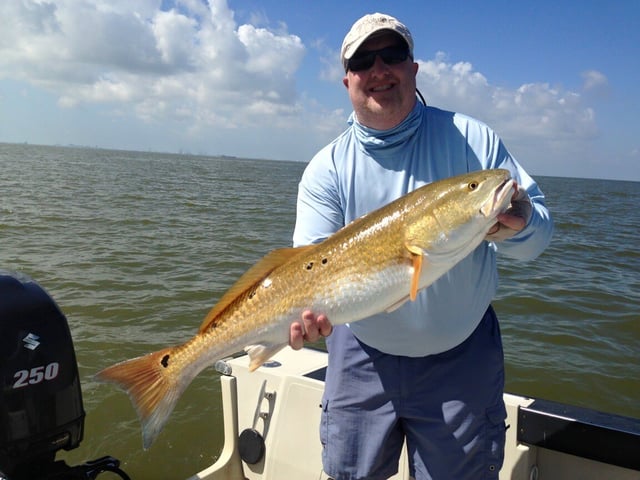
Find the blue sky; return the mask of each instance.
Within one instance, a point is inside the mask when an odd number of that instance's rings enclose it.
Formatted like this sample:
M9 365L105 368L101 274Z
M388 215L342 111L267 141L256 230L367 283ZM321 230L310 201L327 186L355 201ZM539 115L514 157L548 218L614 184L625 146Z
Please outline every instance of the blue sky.
M338 52L343 38L353 22L363 14L378 11L395 15L411 29L415 40L415 59L420 65L417 84L430 105L471 114L491 125L530 174L640 180L640 143L637 114L640 110L640 0L562 2L554 1L435 1L147 0L22 0L0 3L0 142L83 145L113 148L305 161L344 129L351 107L343 84Z

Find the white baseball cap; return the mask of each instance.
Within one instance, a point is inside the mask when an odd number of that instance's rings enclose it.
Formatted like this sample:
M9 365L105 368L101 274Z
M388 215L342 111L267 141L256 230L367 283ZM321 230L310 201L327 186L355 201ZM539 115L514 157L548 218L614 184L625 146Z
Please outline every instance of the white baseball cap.
M414 45L411 33L406 26L394 17L380 13L374 13L365 15L355 22L345 37L342 44L341 51L341 61L346 72L348 68L348 61L355 53L362 44L374 33L386 30L396 33L406 42L409 50L409 54L413 59L413 51Z

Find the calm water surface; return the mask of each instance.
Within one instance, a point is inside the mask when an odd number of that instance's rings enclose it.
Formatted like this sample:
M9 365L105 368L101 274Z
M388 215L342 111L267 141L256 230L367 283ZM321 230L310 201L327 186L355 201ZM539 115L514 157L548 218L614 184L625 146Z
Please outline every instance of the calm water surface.
M25 272L48 290L68 318L79 362L87 420L84 440L78 449L64 456L73 465L108 454L120 459L133 479L186 478L215 461L223 443L218 375L211 368L202 373L184 395L163 432L150 451L142 451L139 424L128 398L113 386L96 383L91 376L109 364L191 338L210 307L247 268L273 248L291 245L297 183L304 165L295 163L89 149L0 144L0 268ZM538 260L527 264L500 261L501 284L495 305L501 320L506 358L508 391L640 418L640 241L640 183L628 182L539 177L557 226L552 245Z

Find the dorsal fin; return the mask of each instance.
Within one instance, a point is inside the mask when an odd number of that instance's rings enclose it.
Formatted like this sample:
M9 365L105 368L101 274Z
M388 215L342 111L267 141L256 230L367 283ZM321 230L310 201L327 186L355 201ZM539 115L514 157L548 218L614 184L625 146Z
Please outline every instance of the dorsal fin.
M241 276L225 293L208 313L200 327L199 332L207 330L211 325L215 324L220 313L225 309L242 294L264 279L275 269L286 262L293 257L300 254L305 251L317 245L310 245L301 247L276 249L267 254Z

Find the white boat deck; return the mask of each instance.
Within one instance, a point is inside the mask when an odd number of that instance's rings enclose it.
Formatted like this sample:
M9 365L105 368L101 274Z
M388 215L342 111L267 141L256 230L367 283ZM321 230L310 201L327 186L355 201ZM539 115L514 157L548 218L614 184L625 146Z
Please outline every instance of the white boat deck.
M221 376L223 401L225 412L225 443L223 451L215 464L192 477L188 480L246 479L251 480L272 480L290 478L298 480L315 480L328 478L322 473L321 452L318 430L321 412L320 405L324 385L323 380L327 353L310 349L297 351L287 348L274 357L270 362L252 373L248 372L248 357L242 356L225 362L233 374ZM508 426L504 465L500 473L500 480L564 480L568 479L595 480L609 479L628 480L640 480L640 471L626 468L518 442L518 424L520 407L529 407L535 400L505 393ZM395 480L409 480L406 457L403 453ZM242 442L238 441L239 433L252 429L244 433ZM252 457L260 459L255 463ZM250 462L241 459L241 455Z

